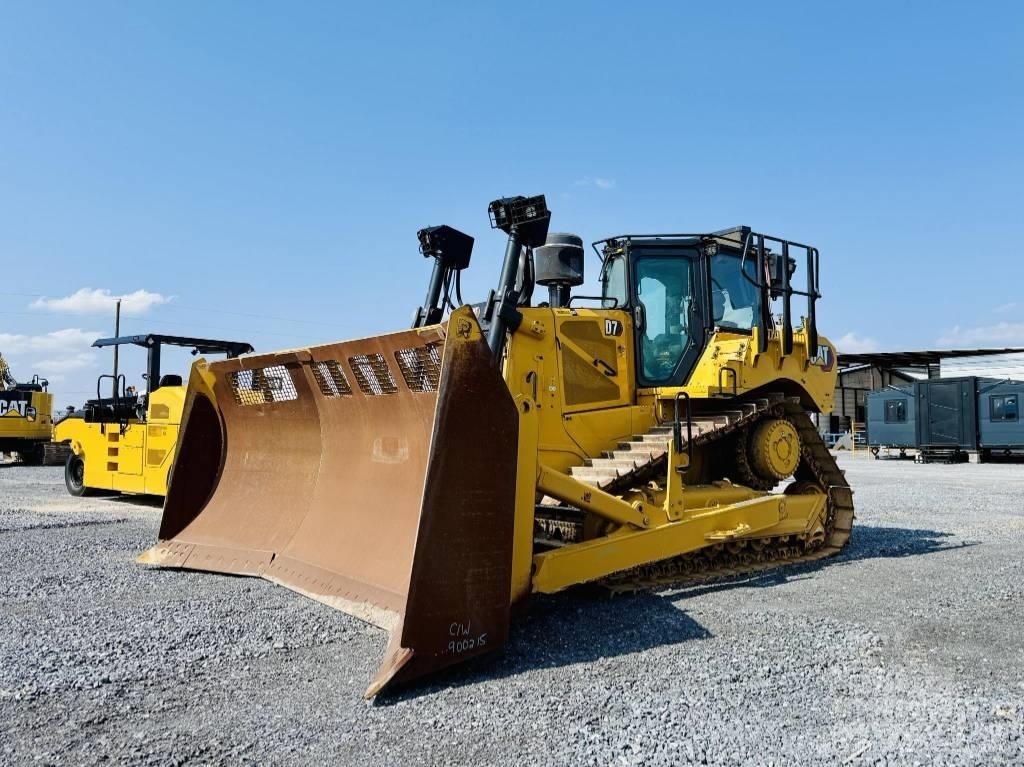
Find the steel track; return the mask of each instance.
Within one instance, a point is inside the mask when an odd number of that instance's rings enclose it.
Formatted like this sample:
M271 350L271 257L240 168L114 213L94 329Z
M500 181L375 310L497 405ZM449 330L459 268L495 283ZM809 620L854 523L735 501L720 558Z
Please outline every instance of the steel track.
M807 490L809 482L826 491L827 503L824 539L809 541L792 535L745 539L709 546L696 552L629 569L604 579L600 582L617 592L668 586L681 586L764 571L786 565L814 561L837 553L849 542L854 516L852 490L811 420L796 399L773 393L756 399L727 401L693 417L693 449L710 449L740 431L750 428L763 418L780 417L789 420L797 430L801 443L801 459L787 492ZM666 473L668 428L659 426L582 467L573 467L573 475L610 493L621 494ZM565 510L542 506L538 508L537 527L542 541L559 546L582 537L582 523L573 522ZM632 469L628 468L630 455L635 456Z

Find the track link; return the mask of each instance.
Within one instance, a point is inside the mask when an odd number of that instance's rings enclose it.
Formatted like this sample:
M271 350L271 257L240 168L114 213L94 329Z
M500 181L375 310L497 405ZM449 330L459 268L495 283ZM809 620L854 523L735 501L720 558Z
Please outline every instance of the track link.
M37 441L23 448L16 451L22 464L28 466L52 466L63 465L71 451L68 444Z

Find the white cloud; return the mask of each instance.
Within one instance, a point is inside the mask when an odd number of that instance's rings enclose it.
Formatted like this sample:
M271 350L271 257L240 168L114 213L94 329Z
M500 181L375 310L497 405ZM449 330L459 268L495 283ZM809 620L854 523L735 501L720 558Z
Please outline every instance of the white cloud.
M114 295L107 289L82 288L70 295L60 298L40 298L31 303L30 307L34 309L82 314L110 314L114 311L115 301L121 299L123 313L131 315L144 314L152 308L170 302L174 298L141 289L129 294Z
M592 177L588 176L577 180L574 183L575 186L591 186L603 190L609 190L615 187L615 180L601 177Z
M98 331L85 331L78 328L67 328L40 335L31 336L29 335L0 333L0 350L6 354L35 353L58 351L81 351L89 349L93 341L103 335Z
M1004 314L1012 312L1017 309L1021 305L1017 302L1011 302L995 307L993 310L995 313Z
M94 351L71 354L58 358L41 360L32 364L32 368L45 378L53 379L60 374L93 368L97 361L97 356Z
M1002 321L995 324L965 328L960 326L956 326L937 340L938 345L954 347L979 347L992 346L996 347L1017 346L1024 346L1024 323Z
M91 347L92 342L103 335L100 331L67 328L44 334L34 335L0 333L0 349L7 357L18 380L29 380L31 375L38 375L48 380L53 392L55 385L59 386L71 379L77 388L87 392L95 389L94 378L96 369L101 360L101 351Z
M875 352L879 350L879 345L875 339L868 337L862 336L854 332L848 332L837 340L835 344L838 352L841 354L845 353L850 354Z

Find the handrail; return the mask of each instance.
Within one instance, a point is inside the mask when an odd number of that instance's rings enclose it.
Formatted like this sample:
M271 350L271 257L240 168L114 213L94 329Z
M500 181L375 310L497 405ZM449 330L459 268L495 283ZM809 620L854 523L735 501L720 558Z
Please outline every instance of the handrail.
M682 438L682 425L680 419L680 398L685 399L686 403L686 429L687 437L686 448L689 465L692 465L692 419L690 395L686 392L678 392L674 398L673 407L674 411L673 432L673 443L674 451L677 455L681 453L683 449Z
M127 430L128 423L118 415L121 409L121 403L122 399L127 399L126 390L126 378L124 373L116 375L110 374L101 374L97 380L97 402L102 402L101 389L101 385L102 381L109 378L113 380L113 412L117 418L117 423L119 427L119 433L123 436ZM101 419L100 424L100 431L102 435L107 433L105 428L107 421ZM119 395L117 385L119 381L121 384L121 392Z

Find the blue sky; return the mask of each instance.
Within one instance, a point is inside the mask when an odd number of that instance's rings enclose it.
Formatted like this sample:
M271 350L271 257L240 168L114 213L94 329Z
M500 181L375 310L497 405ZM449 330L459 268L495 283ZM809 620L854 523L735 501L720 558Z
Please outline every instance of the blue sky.
M110 356L88 351L88 339L111 332L112 314L102 292L54 303L83 289L137 295L123 329L241 338L265 350L363 335L405 326L425 289L429 266L416 252L416 229L447 222L478 237L464 293L480 298L496 279L504 241L487 227L486 202L500 195L545 193L553 212L553 228L593 239L626 231L710 230L741 223L820 246L823 259L820 328L848 350L1024 344L1023 259L1012 245L1024 202L1024 6L1018 3L513 3L47 3L4 3L0 14L0 348L20 376L49 374L63 403L83 400ZM141 373L141 353L125 365Z

